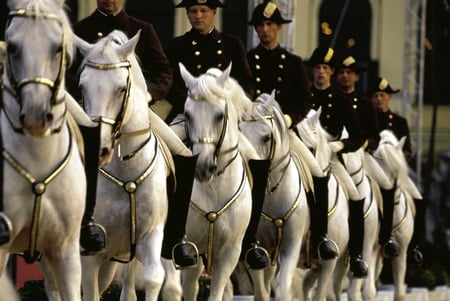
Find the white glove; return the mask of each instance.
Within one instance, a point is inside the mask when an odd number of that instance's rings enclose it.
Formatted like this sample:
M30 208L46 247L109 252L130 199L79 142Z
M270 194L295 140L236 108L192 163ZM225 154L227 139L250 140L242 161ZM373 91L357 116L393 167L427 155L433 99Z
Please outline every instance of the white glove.
M340 141L332 141L334 142L329 142L329 145L332 152L336 153L340 151L344 148L344 143Z
M292 119L288 114L284 114L284 119L288 128L290 128L292 125Z

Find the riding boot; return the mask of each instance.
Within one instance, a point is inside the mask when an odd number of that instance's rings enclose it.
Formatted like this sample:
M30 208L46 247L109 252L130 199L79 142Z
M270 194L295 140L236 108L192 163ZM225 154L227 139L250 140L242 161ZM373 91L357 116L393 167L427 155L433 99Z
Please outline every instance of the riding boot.
M3 157L0 153L0 209L0 246L4 245L10 241L10 237L12 230L12 225L9 219L3 212L4 207L3 206L3 181L4 183L3 174L3 164L4 162ZM1 133L1 128L0 130L0 149L3 150L3 143Z
M350 269L354 277L359 278L363 278L367 276L368 272L368 266L362 257L364 234L364 199L360 200L349 200L349 228L350 236L349 245L350 265Z
M250 221L245 233L242 244L242 247L240 259L245 261L251 269L263 269L267 267L269 259L267 251L259 245L259 243L256 239L257 228L259 223L264 202L267 185L270 162L269 160L249 160L248 164L253 178L252 197L252 209Z
M381 222L381 226L379 238L379 242L382 246L384 255L388 257L394 257L398 256L400 251L400 247L392 235L393 214L394 208L394 201L396 186L396 182L393 188L388 190L381 188L381 192L383 200L383 217Z
M81 255L92 255L104 252L106 247L106 231L101 225L94 223L94 211L96 203L97 178L98 172L99 151L100 145L100 126L94 127L89 127L79 126L84 141L85 171L87 183L86 204L82 222L80 237L80 244L82 248Z
M311 236L313 249L312 253L314 257L324 260L332 259L338 257L338 249L335 242L327 237L328 219L328 186L329 176L321 177L313 177L315 202L312 212L311 225Z
M426 205L425 200L421 199L414 199L414 203L416 208L416 213L414 223L414 230L412 238L408 248L409 250L407 258L408 265L417 267L422 265L423 260L423 256L419 248L419 247L423 245L425 241L425 225Z
M168 183L168 214L164 231L164 235L161 254L164 258L173 260L177 269L192 267L197 265L198 257L198 253L197 249L193 243L185 241L185 229L193 185L195 169L197 160L197 156L193 157L185 157L174 154L173 158L175 165L175 183ZM196 252L190 252L192 248ZM197 253L193 257L191 253Z

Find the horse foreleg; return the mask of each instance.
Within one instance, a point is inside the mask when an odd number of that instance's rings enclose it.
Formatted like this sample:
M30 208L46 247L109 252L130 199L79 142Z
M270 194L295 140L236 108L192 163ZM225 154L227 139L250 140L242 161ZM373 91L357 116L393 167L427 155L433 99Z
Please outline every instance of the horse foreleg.
M269 300L269 293L270 287L266 287L265 285L264 278L264 271L262 270L250 270L249 273L250 273L254 288L254 300L257 301Z
M145 293L145 301L157 301L165 276L165 271L162 265L161 258L161 253L163 234L163 223L162 226L146 234L139 242L137 248L136 257L143 265Z
M2 300L15 301L19 301L20 299L9 276L4 270L4 267L0 272L0 286L1 296ZM0 265L2 268L3 266L4 265Z
M88 301L97 301L100 299L98 281L100 264L100 260L99 256L81 256L82 264L82 282L83 300Z
M367 263L369 267L368 274L364 282L363 287L363 297L365 301L373 301L376 297L376 282L377 276L376 271L378 262L380 255L380 248L377 242L372 248L372 255L369 257L364 257L367 258Z
M393 280L395 288L394 297L394 301L402 301L406 300L406 286L405 282L406 268L406 248L403 248L400 253L398 257L392 260L392 266Z
M189 269L184 270L182 274L183 299L186 301L196 301L199 289L199 285L198 280L201 274L204 267L200 262L195 268Z
M176 269L172 261L161 257L162 262L165 272L165 280L161 291L162 299L166 301L182 301L182 295L181 278L180 271L176 270Z
M275 300L278 301L293 300L293 292L292 288L293 284L293 280L296 270L297 263L299 259L300 252L298 250L300 249L301 241L300 243L290 247L290 249L280 254L279 267L278 277L277 282L277 287L275 293Z
M119 263L118 262L110 261L105 261L100 265L98 275L98 287L99 295L101 296L107 289L114 279Z
M331 259L329 260L321 261L319 270L317 288L313 298L314 301L322 301L326 299L327 292L328 286L333 274L336 264L337 260L335 259Z
M331 290L328 291L329 296L327 296L327 300L334 300L339 301L341 300L341 296L343 289L342 290L344 279L348 272L348 268L345 264L345 257L343 256L338 259L335 269L334 274L334 279L331 284Z
M52 289L57 289L59 296L55 291L54 295L56 300L73 300L79 301L81 298L80 286L81 288L81 268L78 239L77 239L67 243L59 248L55 248L46 252L44 257L45 263L43 264L48 264L51 271L51 277L54 277L54 283Z
M135 290L136 276L136 268L137 262L135 258L134 260L133 260L127 264L121 267L120 272L120 279L122 287L121 291L120 300L135 301L137 300L136 289Z

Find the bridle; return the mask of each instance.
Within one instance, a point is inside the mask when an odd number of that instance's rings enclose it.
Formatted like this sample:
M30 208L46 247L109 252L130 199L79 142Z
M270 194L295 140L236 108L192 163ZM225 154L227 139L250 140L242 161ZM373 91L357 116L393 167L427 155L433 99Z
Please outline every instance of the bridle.
M151 129L150 124L147 128L131 132L123 132L123 123L126 111L127 111L129 104L131 85L131 69L132 65L130 61L128 60L121 62L108 64L96 63L88 60L83 68L88 67L100 70L110 70L124 68L127 70L126 90L124 94L121 107L117 114L114 118L98 115L100 116L91 116L91 119L95 122L102 124L106 124L112 127L112 140L113 138L112 146L113 148L118 145L119 139L134 136L150 133ZM121 157L120 148L118 154L122 161L128 160L134 157L138 151L142 149L152 137L150 134L147 139L134 151Z
M225 108L223 125L218 139L211 137L201 137L193 140L190 136L189 138L188 122L185 122L186 132L188 134L188 138L191 145L198 144L208 144L215 145L214 158L214 162L217 163L219 157L234 152L234 154L230 160L226 163L222 169L217 172L218 175L222 174L225 170L237 157L239 152L238 149L238 143L226 150L222 151L222 147L226 136L226 132L228 127L228 120L229 112L228 103L225 99ZM188 93L188 97L195 101L209 101L201 95L196 94L192 94L189 89ZM225 97L218 96L218 98L223 98Z
M16 100L20 107L22 107L22 101L20 97L20 92L23 87L28 84L40 84L48 87L52 91L51 106L55 106L64 103L65 97L58 98L58 91L60 90L64 75L65 67L67 63L67 41L65 31L62 29L61 40L61 56L58 73L55 79L50 79L46 77L35 75L19 79L14 76L11 66L10 56L6 55L6 60L5 69L11 86L9 86L2 83L2 87ZM8 27L14 17L23 18L42 18L42 19L55 21L63 28L65 27L61 19L58 15L51 13L44 13L32 11L28 11L25 9L12 10L8 15L7 26ZM22 127L14 125L6 112L4 112L11 126L15 132L23 134L24 130ZM62 125L52 130L52 133L56 133L60 132ZM8 40L6 36L4 40Z

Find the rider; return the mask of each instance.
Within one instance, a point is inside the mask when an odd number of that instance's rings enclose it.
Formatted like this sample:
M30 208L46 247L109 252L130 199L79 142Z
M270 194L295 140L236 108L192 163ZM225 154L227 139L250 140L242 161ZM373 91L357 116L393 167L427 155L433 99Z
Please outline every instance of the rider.
M237 37L220 32L214 27L214 19L218 7L224 7L220 0L182 0L176 7L186 9L186 14L192 26L191 30L182 35L169 40L166 50L167 55L175 72L173 84L166 99L171 103L172 108L166 120L181 139L185 141L186 137L184 125L184 105L187 95L186 86L181 76L178 64L181 62L192 75L198 76L206 72L209 68L213 67L224 70L232 63L231 77L235 78L249 96L253 96L253 88L251 82L251 72L245 54L245 49L241 40ZM241 260L245 259L252 269L262 269L268 265L268 259L257 244L255 237L263 204L268 173L269 160L250 160L249 164L253 177L252 196L253 200L252 209L252 216L243 241L242 247Z
M336 68L336 82L338 89L351 105L352 109L359 118L361 128L362 127L367 144L364 151L371 152L377 148L379 140L379 133L376 109L372 103L363 95L358 90L356 85L359 80L361 73L367 71L367 66L361 62L356 60L353 56L345 55L338 62ZM362 261L363 242L364 234L364 218L363 203L350 202L350 210L353 210L350 221L350 239L349 243L350 257L351 262L355 262ZM364 271L366 265L360 262L351 266L353 273L357 275L366 275L368 271Z
M357 150L366 143L363 134L358 116L352 108L352 103L335 90L331 84L331 77L335 71L335 61L333 49L326 47L319 47L314 50L309 62L311 66L314 79L311 89L313 109L317 110L321 106L320 122L323 127L334 139L330 144L332 151L337 153L339 158L340 153L353 152ZM362 259L360 251L364 234L364 223L362 211L363 211L364 199L360 199L354 195L350 195L349 209L350 231L350 235L353 246L350 244L351 257L350 268L355 277L366 277L368 266ZM327 207L318 209L319 213L322 217L324 224L327 220ZM341 139L342 133L344 126L349 134L349 138Z
M379 130L391 129L395 135L399 139L406 136L406 138L403 148L403 152L408 162L410 160L412 152L408 122L405 118L391 111L389 105L392 95L400 91L392 89L388 81L384 78L378 78L369 91L370 100L376 107L378 112ZM392 229L394 200L395 186L390 190L381 189L383 197L383 218L382 220L379 241L383 248L384 254L390 257L398 256L400 247L392 235ZM425 214L426 204L421 195L414 194L413 197L416 208L416 212L413 236L409 246L408 262L413 265L420 265L422 262L422 254L418 247L423 244L425 239Z
M93 43L99 38L107 35L115 29L122 30L130 37L135 35L141 29L140 37L136 47L135 52L139 59L147 84L148 89L154 102L164 98L172 83L173 75L169 62L163 51L158 37L152 24L143 21L129 16L122 8L122 0L97 0L97 9L89 16L74 25L74 32L89 43ZM190 152L157 114L150 109L150 121L153 129L163 140L167 145L172 153L176 171L176 184L169 179L169 200L169 208L164 235L162 251L162 256L168 259L172 258L172 249L174 254L173 259L176 265L183 267L191 266L196 264L196 258L189 255L187 247L183 244L177 243L184 238L185 222L191 195L196 157L192 157ZM72 95L76 96L80 93L77 87L76 69L80 64L79 62L74 64L68 77L68 84L72 84ZM95 197L88 202L85 216L87 220L92 219L95 203ZM96 246L104 244L104 238L97 235L91 240Z
M308 76L302 58L288 51L280 46L279 35L282 25L292 21L284 19L275 3L268 1L255 7L252 14L252 18L247 24L253 25L259 39L259 45L248 52L247 56L253 76L253 82L255 86L254 98L263 93L270 93L275 89L275 98L282 108L286 122L290 129L290 142L293 149L308 166L313 176L314 182L314 194L308 193L310 208L313 215L311 229L313 244L313 255L322 259L331 259L336 257L338 252L334 242L326 237L327 219L319 218L327 215L321 211L328 209L328 179L317 165L313 164L315 160L311 153L295 133L294 130L297 123L303 120L312 106Z

